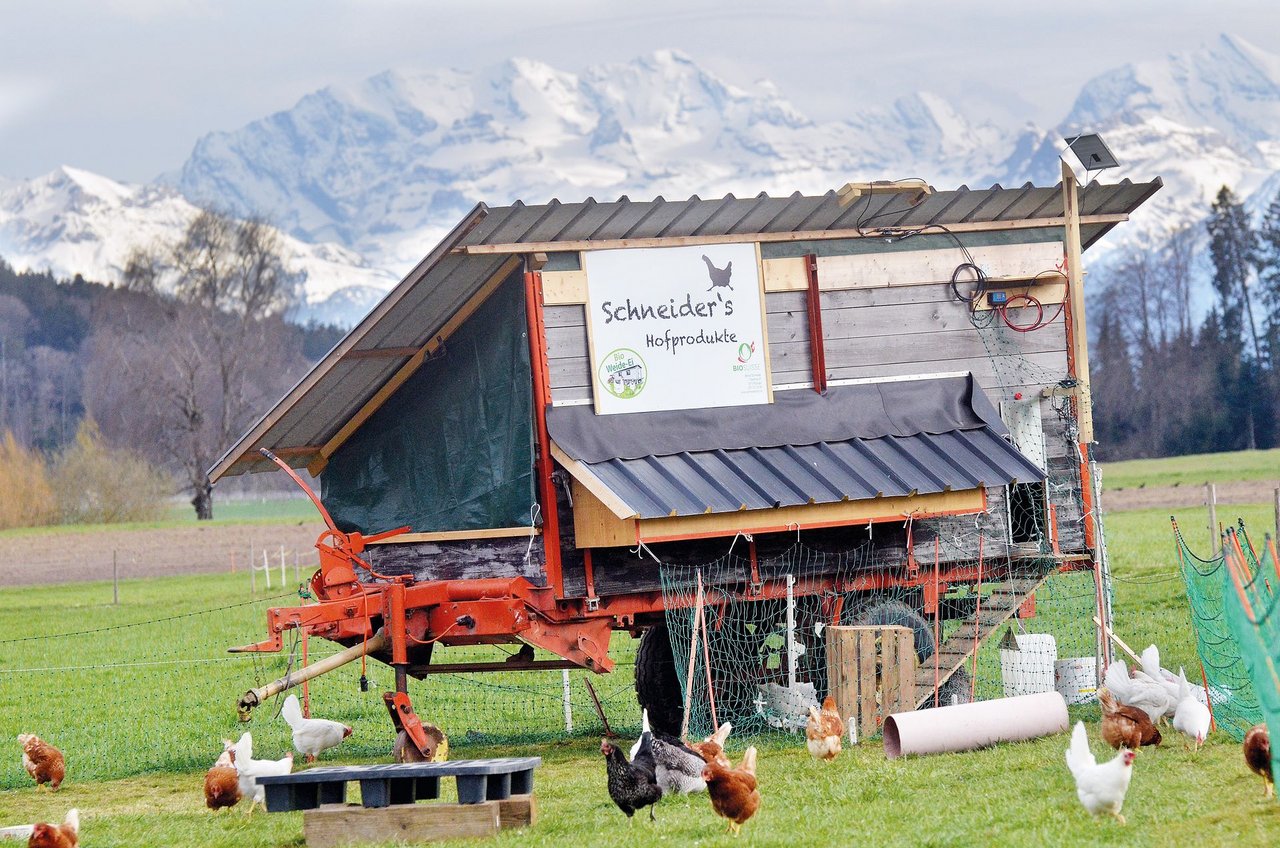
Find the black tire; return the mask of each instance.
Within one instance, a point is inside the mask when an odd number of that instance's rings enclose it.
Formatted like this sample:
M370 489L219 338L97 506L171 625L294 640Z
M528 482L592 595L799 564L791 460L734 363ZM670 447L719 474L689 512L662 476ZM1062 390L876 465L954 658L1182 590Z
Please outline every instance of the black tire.
M665 624L651 626L643 635L637 650L635 669L635 684L637 699L641 707L648 710L650 724L653 729L678 737L680 733L683 719L682 691L677 676L668 630Z
M915 648L919 662L923 662L934 654L935 645L932 629L921 614L902 601L890 600L888 601L873 601L854 616L851 623L855 625L890 626L903 626L913 630Z

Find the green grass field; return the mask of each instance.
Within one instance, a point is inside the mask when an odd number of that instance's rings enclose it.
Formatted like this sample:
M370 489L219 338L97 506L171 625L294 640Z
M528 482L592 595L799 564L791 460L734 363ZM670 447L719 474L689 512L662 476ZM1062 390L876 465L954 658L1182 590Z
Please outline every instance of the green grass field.
M1280 481L1280 448L1267 450L1209 454L1169 458L1133 460L1102 464L1104 489L1126 489L1140 486L1153 487L1184 485L1202 485L1207 482L1220 483L1234 481Z
M291 599L250 599L242 575L214 575L124 583L121 606L111 606L109 585L95 584L0 590L0 738L34 730L68 752L69 781L56 795L34 790L21 769L16 742L0 764L0 824L60 819L70 805L81 808L85 846L302 846L300 813L242 816L238 809L214 815L203 807L202 773L221 749L217 739L239 735L232 704L241 692L284 671L284 658L227 657L225 646L261 639L265 608ZM868 740L829 766L811 760L800 739L779 734L758 738L763 806L739 841L754 845L1178 845L1276 844L1280 837L1280 804L1262 801L1262 783L1243 767L1238 744L1218 733L1198 755L1190 754L1172 730L1162 750L1142 752L1125 806L1128 826L1092 819L1080 807L1062 757L1068 737L1060 736L969 753L887 762L878 739ZM541 821L529 831L502 833L495 845L615 845L622 841L736 845L703 796L663 800L656 825L641 816L629 823L607 797L597 736L563 737L558 672L533 682L514 673L485 679L435 678L413 690L421 711L445 724L459 757L530 753L545 758L535 780ZM1132 646L1161 645L1165 666L1199 668L1166 509L1110 514L1106 526L1115 584L1116 629ZM390 683L386 668L373 663L371 692L359 692L355 665L315 682L312 693L318 714L352 723L357 732L340 750L343 762L373 762L384 758L390 735L378 694ZM622 662L616 679L598 679L611 715L627 716L634 709L627 661L634 645L622 635L614 645ZM261 708L250 725L259 756L281 756L289 744L284 725L269 708ZM1219 518L1263 528L1273 520L1270 505L1233 508ZM1110 756L1096 734L1097 707L1079 707L1071 715L1090 722L1094 753ZM1151 474L1173 480L1196 461L1166 461ZM1195 546L1204 513L1193 511L1179 518ZM575 693L578 726L595 724ZM740 752L745 741L731 740L731 753Z

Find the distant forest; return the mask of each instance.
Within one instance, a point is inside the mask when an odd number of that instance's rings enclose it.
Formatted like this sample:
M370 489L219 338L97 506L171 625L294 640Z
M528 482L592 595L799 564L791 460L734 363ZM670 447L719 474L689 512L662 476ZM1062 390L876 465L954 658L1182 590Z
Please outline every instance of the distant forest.
M1108 460L1275 447L1280 444L1280 237L1280 195L1270 205L1256 229L1229 187L1221 188L1205 224L1176 232L1160 246L1128 249L1105 277L1090 280L1090 365L1099 458ZM1213 304L1204 319L1199 321L1192 304L1192 280L1206 276L1212 280Z
M70 280L58 280L48 273L18 272L0 257L0 433L11 432L19 445L51 456L75 441L80 422L88 415L95 420L109 443L133 450L158 465L173 467L174 457L157 452L156 432L140 425L137 418L151 406L142 394L148 386L176 403L173 377L183 378L180 357L165 355L142 341L156 342L179 326L191 327L184 319L190 307L144 287L129 289L88 281L78 275ZM245 404L230 426L244 429L335 344L346 331L333 326L291 324L276 316L256 322L263 333L252 346L253 364L245 379L251 390L240 393L261 402ZM200 332L189 332L186 339L192 351L207 349ZM182 484L175 482L175 495Z

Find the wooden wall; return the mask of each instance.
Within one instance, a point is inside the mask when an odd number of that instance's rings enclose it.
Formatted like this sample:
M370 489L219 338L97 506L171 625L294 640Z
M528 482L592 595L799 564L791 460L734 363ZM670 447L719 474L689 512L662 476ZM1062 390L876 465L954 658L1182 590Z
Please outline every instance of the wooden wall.
M1062 315L1037 332L1019 333L1002 326L979 330L971 321L969 306L956 300L947 282L844 288L821 287L825 358L830 382L971 371L995 404L1019 391L1029 399L1067 375L1067 339ZM810 343L804 293L780 283L778 278L765 296L772 384L775 389L811 385ZM545 307L552 399L555 404L590 403L591 387L585 308L581 303L562 303ZM1077 458L1062 419L1047 398L1039 403L1048 460L1048 497L1056 508L1060 543L1063 552L1084 551L1083 514ZM976 521L984 528L984 553L997 558L1010 552L1007 493L1003 487L988 490L988 515L921 522L912 536L919 561L932 561L934 538L971 540L975 549L953 550L955 544L944 544L944 562L976 558ZM598 592L621 589L656 588L657 566L651 559L598 551L594 562ZM905 538L884 537L877 544L876 561L899 563L905 560ZM572 554L566 559L565 578L571 596L585 590L580 566ZM672 554L703 557L727 548L728 539L690 545L688 552L672 548ZM1010 310L1010 318L1021 325L1035 319L1032 309ZM1047 303L1045 318L1059 309L1056 303ZM1027 261L1044 263L1039 253ZM1061 285L1051 288L1060 297Z

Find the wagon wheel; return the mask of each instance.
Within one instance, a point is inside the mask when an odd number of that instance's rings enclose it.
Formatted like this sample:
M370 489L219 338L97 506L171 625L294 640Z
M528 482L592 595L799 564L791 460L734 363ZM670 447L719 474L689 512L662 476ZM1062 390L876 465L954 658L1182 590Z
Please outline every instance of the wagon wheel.
M644 632L637 650L635 666L635 685L637 700L642 709L647 709L651 726L656 730L678 736L683 722L683 708L682 693L677 674L667 626L663 623L652 626Z

